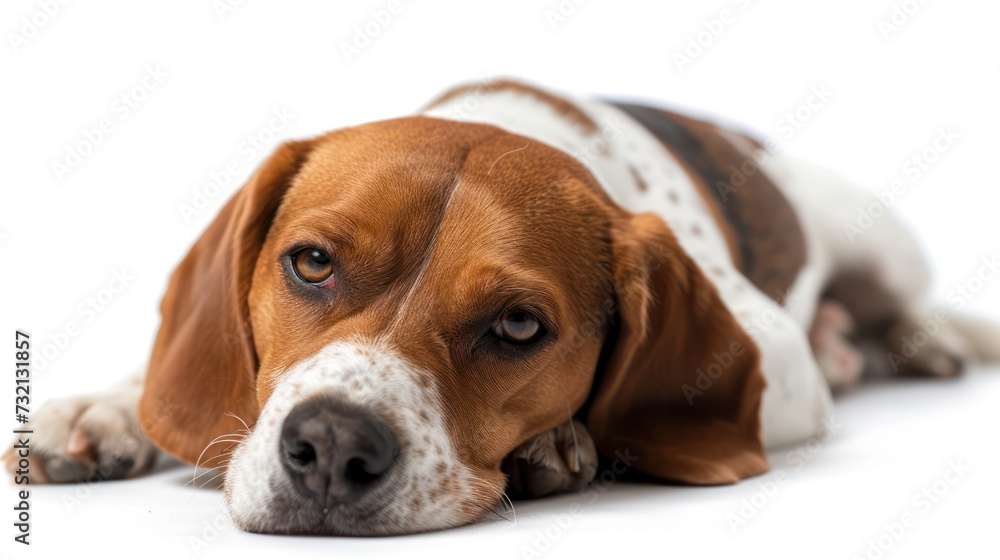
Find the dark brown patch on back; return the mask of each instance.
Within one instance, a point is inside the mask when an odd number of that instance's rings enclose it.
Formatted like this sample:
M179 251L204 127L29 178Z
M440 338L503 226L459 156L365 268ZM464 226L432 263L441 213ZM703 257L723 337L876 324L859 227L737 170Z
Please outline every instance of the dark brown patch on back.
M470 93L477 93L481 95L487 95L501 91L509 91L528 95L547 105L558 114L571 122L588 135L593 135L599 132L598 124L574 103L561 97L526 84L509 80L498 80L490 82L458 86L446 92L426 106L423 111L431 108L440 106L462 95Z
M761 169L751 155L740 150L727 140L722 130L710 123L642 105L614 103L649 129L673 153L695 172L706 199L710 201L724 218L725 223L720 224L724 233L730 233L736 244L734 259L737 268L764 293L781 304L806 260L806 251L804 235L795 212L779 189ZM759 142L747 137L754 145L759 146Z

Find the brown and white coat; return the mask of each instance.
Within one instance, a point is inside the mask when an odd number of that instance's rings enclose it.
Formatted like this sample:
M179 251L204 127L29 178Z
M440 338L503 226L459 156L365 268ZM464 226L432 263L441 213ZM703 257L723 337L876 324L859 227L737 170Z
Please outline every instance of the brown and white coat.
M107 393L55 401L35 416L41 482L132 476L148 470L157 449L197 465L226 468L225 490L230 513L240 528L261 532L371 535L423 531L475 522L499 503L507 485L529 496L581 487L594 475L596 450L608 458L627 456L635 470L658 479L694 484L728 484L767 471L766 449L799 442L820 433L831 412L831 388L851 384L865 371L876 373L921 305L929 274L916 242L896 218L887 214L856 239L841 230L872 197L835 174L772 152L747 135L692 118L637 104L572 99L520 83L499 81L454 88L415 116L349 128L278 148L225 207L176 269L162 304L162 322L145 377ZM962 340L941 337L903 366L907 373L946 376L959 373ZM342 437L352 441L351 459L386 459L376 471L345 480L344 448L326 449ZM305 459L288 440L293 419L327 436ZM538 336L511 344L504 328L524 329L529 317ZM304 253L327 271L315 281L297 267Z

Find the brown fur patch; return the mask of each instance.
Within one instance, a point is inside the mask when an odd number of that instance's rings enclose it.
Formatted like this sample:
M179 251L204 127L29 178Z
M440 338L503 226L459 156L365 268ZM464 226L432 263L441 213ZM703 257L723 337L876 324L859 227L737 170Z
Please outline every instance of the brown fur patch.
M708 122L645 106L626 104L615 104L649 128L667 148L694 171L693 177L734 249L734 264L765 294L781 303L806 261L805 238L796 214L786 198L758 165L753 155L739 149L726 138L732 134ZM759 146L758 142L743 135L749 145Z

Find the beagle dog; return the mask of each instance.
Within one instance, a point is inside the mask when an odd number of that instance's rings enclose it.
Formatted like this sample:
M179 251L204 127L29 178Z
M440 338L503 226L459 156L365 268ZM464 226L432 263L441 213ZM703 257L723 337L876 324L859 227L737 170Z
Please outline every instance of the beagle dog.
M831 393L870 375L954 377L998 330L955 320L941 327L914 353L905 344L926 321L927 266L911 233L888 211L859 232L844 226L877 200L833 173L771 152L771 147L739 131L646 105L570 98L519 82L497 81L454 88L414 116L353 127L280 146L223 208L174 272L161 306L162 322L145 373L106 393L55 400L36 413L32 483L132 477L149 471L160 451L197 466L224 469L227 511L242 530L265 533L380 535L418 532L472 524L492 511L507 494L530 497L579 489L593 479L600 459L617 460L644 478L701 486L733 483L769 470L765 450L805 440L821 432L831 412Z

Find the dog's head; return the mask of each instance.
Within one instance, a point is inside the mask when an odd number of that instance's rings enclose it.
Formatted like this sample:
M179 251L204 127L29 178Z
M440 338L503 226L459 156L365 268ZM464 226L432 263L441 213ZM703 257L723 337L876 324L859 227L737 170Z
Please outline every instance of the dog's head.
M151 360L141 411L144 429L161 448L188 462L228 467L225 488L229 509L239 527L256 532L372 535L423 531L475 522L497 505L506 482L500 464L520 443L581 413L601 453L629 452L638 470L662 478L706 484L728 482L764 470L757 415L762 383L756 352L715 291L657 216L628 214L609 200L584 166L560 151L491 126L415 117L344 129L314 140L283 145L230 201L175 271L162 305L163 320ZM705 391L698 375L715 353L727 353L733 360Z

